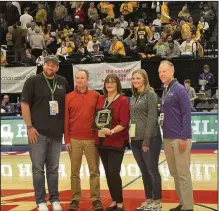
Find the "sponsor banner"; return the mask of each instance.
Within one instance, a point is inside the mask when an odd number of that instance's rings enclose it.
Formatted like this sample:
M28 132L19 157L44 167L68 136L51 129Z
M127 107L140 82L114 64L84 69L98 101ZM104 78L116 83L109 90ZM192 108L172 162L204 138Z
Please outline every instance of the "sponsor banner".
M202 142L217 143L218 141L218 135L217 137L218 131L218 123L217 118L218 120L218 115L216 114L205 115L204 113L202 114L198 114L198 116L195 112L192 116L192 124L193 138L192 138L194 142ZM23 119L15 117L17 118L15 119L12 118L8 119L1 119L1 145L27 145L28 143L26 128L26 126L24 123ZM64 139L63 142L64 144Z
M31 67L17 67L1 68L1 93L21 93L25 81L30 77L34 75L36 75L37 69L36 65Z
M132 73L134 70L141 69L141 62L139 61L134 61L134 62L114 63L105 63L91 64L87 64L73 65L73 69L74 83L75 85L75 74L76 74L78 70L87 70L89 73L89 81L88 86L90 89L97 90L102 90L103 88L104 80L109 73L113 73L117 74L120 79L122 86L123 89L131 88L131 81Z

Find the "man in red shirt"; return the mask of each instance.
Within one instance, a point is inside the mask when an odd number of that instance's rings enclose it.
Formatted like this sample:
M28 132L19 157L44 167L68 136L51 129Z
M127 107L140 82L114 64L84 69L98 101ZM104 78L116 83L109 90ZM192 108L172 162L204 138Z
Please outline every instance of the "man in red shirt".
M96 106L99 95L96 91L89 90L87 87L88 81L88 72L85 70L81 70L76 73L76 87L74 91L66 95L65 116L64 137L66 145L66 150L69 152L71 161L71 182L72 200L68 209L75 210L79 208L79 202L81 198L80 171L82 159L83 151L86 157L90 173L90 196L92 201L92 205L95 210L102 210L103 208L102 204L100 200L100 182L99 175L100 177L99 166L99 155L95 146L94 139L95 132L93 128L94 119Z

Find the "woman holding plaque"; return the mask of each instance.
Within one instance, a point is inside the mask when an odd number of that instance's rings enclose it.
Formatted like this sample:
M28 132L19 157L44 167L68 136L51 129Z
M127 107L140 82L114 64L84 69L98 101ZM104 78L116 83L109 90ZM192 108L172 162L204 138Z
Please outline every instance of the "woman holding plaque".
M95 126L97 130L96 135L95 143L98 149L105 171L107 182L111 196L112 202L110 206L105 210L110 211L116 210L119 211L124 211L123 201L122 188L122 183L120 175L121 165L123 159L125 147L127 145L129 137L128 133L130 117L129 102L127 97L121 95L122 91L120 80L116 74L108 74L106 78L105 78L103 91L104 95L99 97L97 105L95 122Z
M159 127L157 119L158 119L158 99L156 94L152 88L149 83L148 76L145 70L141 69L133 72L132 75L132 91L133 95L130 101L131 127L130 126L131 147L136 161L141 171L146 196L147 200L141 204L142 205L136 209L139 210L148 210L161 211L162 207L161 202L162 195L161 194L161 179L160 174L158 168L158 163L159 157L162 141Z

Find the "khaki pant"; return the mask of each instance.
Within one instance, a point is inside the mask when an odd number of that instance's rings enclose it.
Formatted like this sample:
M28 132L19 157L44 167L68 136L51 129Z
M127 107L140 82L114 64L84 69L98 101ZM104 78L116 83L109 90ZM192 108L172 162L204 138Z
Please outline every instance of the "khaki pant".
M192 144L192 142L189 138L186 142L186 149L184 152L180 152L179 147L179 139L164 139L164 150L166 157L170 173L174 178L175 186L176 191L178 196L180 205L182 205L182 209L185 210L193 209L193 192L191 176L190 169L190 152Z
M91 201L99 200L100 198L100 182L99 161L99 155L94 143L94 140L79 140L71 139L71 147L72 149L70 154L71 164L71 182L72 200L75 200L80 201L81 199L81 192L80 175L80 171L82 160L83 151L85 154L89 169L90 177L90 195Z

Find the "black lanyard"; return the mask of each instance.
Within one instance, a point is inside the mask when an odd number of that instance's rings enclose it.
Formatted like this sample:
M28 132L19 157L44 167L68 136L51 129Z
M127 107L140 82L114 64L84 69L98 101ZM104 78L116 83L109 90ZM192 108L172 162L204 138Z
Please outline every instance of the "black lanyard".
M105 99L104 108L108 109L110 106L115 100L116 98L117 100L116 96L117 98L118 94L116 94L111 102L109 102L108 99ZM109 103L107 106L106 104L107 100Z
M173 80L175 81L171 84L170 85L169 90L167 86L167 90L165 93L164 90L162 96L161 100L162 104L161 103L162 107L163 108L166 97L175 85L176 85L177 81L178 80Z
M54 101L54 93L56 89L57 85L57 80L56 75L54 75L53 82L53 89L51 86L47 78L43 72L43 74L45 79L49 89L50 89L52 98L52 101Z

